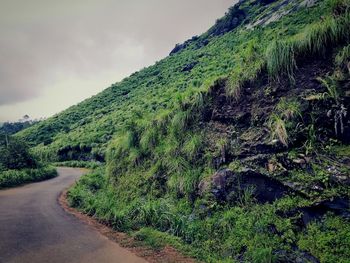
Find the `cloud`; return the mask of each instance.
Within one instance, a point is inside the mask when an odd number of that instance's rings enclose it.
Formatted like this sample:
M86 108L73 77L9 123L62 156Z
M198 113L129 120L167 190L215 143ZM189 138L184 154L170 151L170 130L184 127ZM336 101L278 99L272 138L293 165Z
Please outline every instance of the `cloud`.
M50 100L62 100L70 94L63 94L59 97L53 97L48 94L57 94L57 89L61 89L66 92L68 87L81 94L79 99L88 97L106 88L106 81L115 82L137 70L165 57L176 43L182 42L193 35L202 33L214 23L216 18L222 16L227 8L233 4L233 0L146 0L123 0L119 1L107 0L78 0L74 1L66 0L57 1L35 0L28 1L12 0L2 0L2 6L0 13L0 119L15 118L14 114L20 115L20 109L25 114L32 111L34 115L47 116L53 111L50 107ZM30 105L30 101L40 102L40 97L45 98L45 106L40 112ZM10 112L11 104L17 111ZM69 87L73 82L78 86ZM62 111L63 107L54 109ZM91 87L86 91L85 86ZM67 106L65 102L61 104Z

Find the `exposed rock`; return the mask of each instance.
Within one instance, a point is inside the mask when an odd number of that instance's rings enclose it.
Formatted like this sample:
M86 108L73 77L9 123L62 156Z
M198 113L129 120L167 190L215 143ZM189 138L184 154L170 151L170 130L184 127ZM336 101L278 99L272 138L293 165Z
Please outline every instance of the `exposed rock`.
M304 7L302 6L307 7L311 7L315 5L316 5L317 1L318 0L305 0L299 4L301 5L299 6Z
M236 6L231 7L226 15L222 18L217 20L215 25L211 28L209 29L208 34L211 36L218 36L226 33L231 31L237 27L243 22L246 17L246 15L245 11L239 8L239 5L234 5Z
M291 12L292 10L293 9L288 9L286 8L290 2L290 0L285 0L276 6L271 9L272 10L263 16L263 17L256 21L247 25L246 27L249 29L253 28L257 26L265 26L271 23L272 22L279 20L282 16L287 14Z
M186 48L191 44L199 39L199 37L197 36L193 36L192 38L188 40L181 44L176 44L176 45L172 51L171 50L170 55L173 55L181 51Z
M199 187L200 194L202 195L209 191L214 196L217 201L224 202L231 202L237 200L244 190L250 190L257 201L261 203L272 202L277 199L282 197L290 191L290 189L279 182L262 174L256 172L250 169L243 169L238 172L234 172L228 169L222 169L214 174L209 180L200 182Z
M288 170L284 168L283 165L274 159L270 159L268 162L267 167L268 172L271 173L281 172L285 172Z
M293 159L293 161L292 159L293 163L300 164L304 164L307 162L303 159Z
M303 251L301 251L297 249L297 251L291 252L283 250L279 250L274 252L277 258L277 261L275 262L282 263L319 263L320 261L312 255L307 252Z
M249 164L249 163L263 167L266 166L266 165L271 158L271 154L254 154L256 155L246 157L241 159L240 161L243 163L245 163Z
M338 184L346 185L350 185L350 175L340 174L334 174L330 176L330 181Z
M254 22L247 25L246 28L251 29L258 26L266 26L273 22L277 21L283 17L284 16L298 9L307 7L308 8L313 7L317 2L317 0L305 0L299 3L295 1L286 0L275 6L266 14L261 18Z
M281 216L294 218L300 216L300 218L295 221L295 224L301 228L305 228L309 223L320 219L329 212L331 212L337 215L342 217L347 220L350 220L350 201L348 197L335 197L337 198L316 203L312 205L305 207L298 208L287 212L276 212Z
M332 200L328 200L318 203L317 203L312 206L302 208L298 211L302 212L301 222L305 226L311 222L312 221L317 220L321 218L328 212L332 212L346 219L350 219L350 213L349 209L350 209L349 203L350 205L350 200L347 198L341 198L337 197L339 198L335 198Z
M192 70L198 63L199 62L196 61L192 62L188 64L186 64L182 70L182 72L188 72Z

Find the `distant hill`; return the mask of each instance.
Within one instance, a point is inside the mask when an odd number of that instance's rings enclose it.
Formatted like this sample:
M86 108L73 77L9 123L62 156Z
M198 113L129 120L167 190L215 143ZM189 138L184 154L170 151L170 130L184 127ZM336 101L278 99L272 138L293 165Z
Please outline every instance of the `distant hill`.
M24 118L18 121L14 122L8 122L0 123L0 134L3 133L10 135L20 132L20 131L30 127L31 126L39 122L39 120L31 120L27 114Z

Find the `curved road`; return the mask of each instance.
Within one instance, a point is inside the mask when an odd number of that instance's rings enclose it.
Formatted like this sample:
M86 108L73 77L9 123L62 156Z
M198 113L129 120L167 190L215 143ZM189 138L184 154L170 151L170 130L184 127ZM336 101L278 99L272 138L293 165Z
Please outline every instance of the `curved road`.
M16 188L0 191L0 263L82 263L108 263L112 262L129 263L144 263L146 261L136 256L127 250L103 236L91 227L81 222L75 217L65 212L58 203L57 199L62 190L66 188L76 181L83 174L82 170L70 168L58 168L59 176L53 179Z

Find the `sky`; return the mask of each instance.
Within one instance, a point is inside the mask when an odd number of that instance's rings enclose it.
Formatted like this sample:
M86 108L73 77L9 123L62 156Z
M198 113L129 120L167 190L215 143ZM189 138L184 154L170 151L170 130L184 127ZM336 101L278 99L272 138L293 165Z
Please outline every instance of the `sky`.
M176 43L181 43L193 36L201 34L214 24L216 19L222 17L229 7L234 4L235 0L69 0L0 0L0 122L17 120L26 114L33 118L48 117L98 93L112 84L121 80L136 71L153 64L168 55Z

